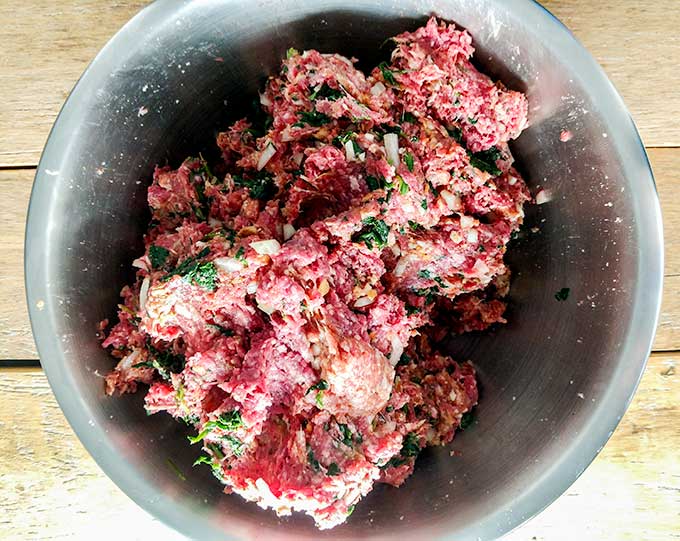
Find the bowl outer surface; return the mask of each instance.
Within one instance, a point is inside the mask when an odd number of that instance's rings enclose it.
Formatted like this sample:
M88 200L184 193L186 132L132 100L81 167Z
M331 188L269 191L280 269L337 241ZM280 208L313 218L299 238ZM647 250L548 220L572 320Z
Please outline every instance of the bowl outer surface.
M52 131L37 171L28 217L25 261L29 310L41 360L58 401L81 440L107 474L142 507L193 539L388 539L397 534L404 539L492 539L502 535L548 505L578 477L611 435L632 397L650 349L660 305L663 261L660 211L650 167L631 118L601 69L563 26L538 4L523 0L476 1L274 0L186 2L159 0L131 20L98 55L70 95ZM119 289L133 278L130 261L142 253L147 214L145 194L155 164L176 166L189 154L216 156L215 133L246 113L266 75L276 72L287 47L313 48L357 57L365 71L390 54L379 46L388 37L421 24L433 13L469 29L477 49L475 60L483 70L529 96L531 125L512 146L518 165L534 193L542 187L550 199L545 205L527 207L526 225L508 255L514 274L506 325L491 332L452 338L448 346L458 360L472 359L478 367L482 395L474 424L447 447L428 450L419 458L414 475L399 489L379 485L357 508L347 524L321 533L302 515L280 518L234 496L225 496L207 469L190 467L200 450L186 444L186 429L166 416L145 416L142 392L116 399L104 396L102 378L114 364L95 338L98 321L114 318ZM570 288L570 298L560 303L553 295L564 286ZM185 475L183 482L167 464L170 458ZM570 142L559 142L563 128L574 133Z

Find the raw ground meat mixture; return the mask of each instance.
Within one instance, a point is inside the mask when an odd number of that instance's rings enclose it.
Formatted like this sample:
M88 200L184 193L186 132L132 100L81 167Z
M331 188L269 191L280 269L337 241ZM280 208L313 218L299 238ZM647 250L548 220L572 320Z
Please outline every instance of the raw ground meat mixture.
M104 345L120 361L105 380L108 394L134 392L141 383L148 387L145 402L148 413L166 412L196 429L190 441L204 448L198 463L207 463L226 489L284 516L294 510L310 514L321 529L341 524L377 481L399 487L412 472L417 455L426 446L448 444L479 399L473 364L459 363L437 350L437 342L450 332L479 331L502 321L510 274L503 261L508 241L521 224L529 190L513 165L507 142L526 126L527 99L486 77L471 64L472 40L468 33L433 18L423 27L394 37L391 62L379 65L367 77L342 55L289 50L278 75L269 78L259 100L259 113L236 122L217 137L223 160L210 165L200 157L186 159L179 168L157 167L147 195L152 217L145 239L146 252L135 261L137 281L123 289L117 323L109 330L103 321Z

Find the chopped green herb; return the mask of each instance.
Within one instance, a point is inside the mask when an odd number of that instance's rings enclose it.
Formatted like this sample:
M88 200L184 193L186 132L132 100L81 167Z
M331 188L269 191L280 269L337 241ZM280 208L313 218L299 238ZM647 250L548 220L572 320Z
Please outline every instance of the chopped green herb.
M240 262L245 264L246 263L246 259L244 255L245 254L245 250L244 246L240 246L235 255L235 259Z
M338 427L342 436L342 443L348 447L352 447L353 441L353 437L352 433L347 424L338 423Z
M387 463L382 466L379 467L382 469L386 469L390 467L398 467L403 465L407 463L409 459L396 456L390 459Z
M425 197L421 202L421 208L425 210L427 210L428 206L427 200Z
M168 465L174 472L182 481L186 481L186 477L185 476L174 462L170 458L166 458L166 462Z
M501 172L495 162L503 156L497 147L492 147L486 150L474 153L468 152L470 159L470 164L474 167L482 171L487 172L495 176L499 175Z
M397 365L398 366L410 364L413 361L407 353L402 353L398 362Z
M416 222L411 220L408 220L408 224L411 230L413 231L424 230L424 227Z
M214 454L214 455L218 460L222 460L226 457L225 456L222 451L222 449L219 445L211 443L210 443L205 446Z
M314 390L319 391L327 390L329 389L329 385L327 381L323 379L320 380L320 381L315 384L310 386L307 390L305 394L309 394L310 392Z
M443 288L447 288L448 286L441 277L437 276L433 276L432 278L439 286Z
M413 457L419 454L421 449L418 443L418 439L416 435L412 432L407 434L404 440L402 448L400 454L405 457Z
M465 412L461 417L461 420L459 426L460 429L463 430L467 429L473 422L474 421L474 417L471 411L467 411L469 412Z
M340 135L339 135L334 138L334 143L341 145L343 145L354 137L355 133L355 132L350 130Z
M309 99L313 101L318 98L328 99L326 100L334 101L340 98L345 94L339 89L334 89L329 86L324 82L319 88L320 89L315 90L310 94Z
M412 306L412 305L407 304L406 303L405 308L407 315L412 315L421 311L420 308Z
M295 123L294 126L299 127L304 127L306 124L310 126L318 127L323 125L327 123L331 120L328 116L315 110L311 111L307 111L299 112L298 115L300 117L300 121Z
M151 263L153 269L158 269L162 268L166 261L169 255L169 250L163 247L155 245L151 245L149 248L149 259Z
M429 304L433 303L435 299L435 296L439 294L439 286L433 286L429 288L415 289L414 292L417 296L426 297L426 303Z
M433 277L432 276L430 271L426 269L421 269L417 274L419 278L427 279L431 279Z
M416 383L414 384L420 385L422 381L422 379L421 378L417 376L413 376L412 378L411 376L411 382Z
M409 411L409 407L408 403L405 403L400 409L404 414L408 415Z
M412 113L408 112L403 112L402 117L402 122L414 123L418 122L416 118Z
M216 288L217 270L213 262L205 262L199 264L191 273L186 275L185 277L188 281L192 282L201 287L210 291L214 291Z
M338 465L334 462L333 462L331 463L330 463L327 469L327 475L332 476L333 476L337 475L341 473L341 471Z
M212 466L212 458L206 455L200 455L198 459L194 461L193 466L196 466L200 464L207 464L211 466Z
M173 354L170 350L160 351L148 342L147 347L151 359L144 362L133 365L133 368L142 367L150 367L155 368L164 379L169 380L170 376L169 373L179 373L184 369L185 357L180 354Z
M478 120L472 117L468 117L468 123L472 125L473 125L477 124Z
M352 139L351 141L354 152L357 155L363 153L363 150L359 145L356 140Z
M362 220L364 227L352 237L352 242L364 242L369 249L373 249L374 244L379 250L386 246L389 234L389 226L382 220L377 219L373 217L369 217Z
M290 47L286 52L286 58L289 59L293 57L297 56L300 54L298 50L294 48Z
M409 186L404 180L401 176L397 175L396 181L397 180L398 182L400 195L401 194L403 195L409 192L410 188Z
M388 405L385 409L386 412L389 413L393 412L394 411L394 407L392 405Z
M318 409L323 409L323 398L324 392L325 391L321 390L319 392L318 390L315 396L315 402Z
M409 152L405 152L404 155L404 161L408 168L410 172L413 172L414 168L414 159L413 155Z
M232 175L235 186L249 189L249 194L251 198L265 201L270 199L277 193L277 188L274 182L272 175L263 170L246 177L237 175Z
M197 443L204 439L208 434L217 428L221 430L228 431L235 430L243 426L242 417L240 411L236 410L222 413L217 419L206 422L203 426L202 430L198 435L193 437L189 436L188 438L191 444Z
M307 448L307 456L308 462L312 468L315 472L319 472L320 470L320 463L315 457L312 447L308 445Z
M347 516L350 516L353 512L355 509L356 505L351 505L348 507Z
M379 178L370 175L366 177L366 181L368 188L372 191L383 188L385 184L385 179L381 177Z
M396 85L397 83L396 79L395 79L393 71L390 70L388 64L385 62L381 62L378 66L382 74L385 81L391 85Z
M561 301L565 301L568 299L570 292L570 288L563 288L553 295L555 296L556 300Z
M229 444L233 452L237 456L242 456L245 446L245 444L241 440L229 434L222 436Z
M460 144L462 141L463 137L461 128L457 127L452 127L454 128L446 128L448 133L454 140Z

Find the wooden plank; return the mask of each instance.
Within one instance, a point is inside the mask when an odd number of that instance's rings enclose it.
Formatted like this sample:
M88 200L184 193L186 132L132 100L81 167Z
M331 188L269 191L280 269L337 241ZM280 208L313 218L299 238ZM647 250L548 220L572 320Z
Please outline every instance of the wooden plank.
M23 264L23 249L26 215L32 182L35 170L0 170L0 247L2 251L0 262L0 359L36 359L37 355L28 317L25 296Z
M114 2L104 2L100 0L75 0L67 2L0 2L0 64L2 68L3 89L0 104L0 165L36 165L50 129L61 106L84 69L114 33L142 7L147 4L149 0L118 0Z
M71 536L77 539L94 538L96 532L116 531L119 539L142 539L153 532L163 539L179 539L136 507L98 468L70 429L52 395L44 375L38 370L0 369L0 487L3 497L0 501L0 527L6 538L44 540ZM508 541L595 539L662 540L680 530L680 465L675 454L680 442L676 421L680 411L680 354L653 354L637 394L616 432L592 465L570 489L541 515L511 535Z
M0 359L20 359L37 357L31 334L25 303L23 276L23 241L25 216L34 170L6 170L0 172L0 226L5 233L2 241L5 255L0 261L0 298L5 300L0 306ZM663 209L665 228L666 262L664 298L654 349L658 351L669 351L680 349L680 183L678 179L680 168L680 149L650 149L649 154L654 168Z
M77 0L70 2L60 2L57 9L52 2L0 2L0 63L3 67L3 98L0 102L0 165L35 165L58 110L83 70L109 38L147 2L143 0L120 0L116 2L102 2L98 0ZM543 3L566 23L603 66L624 97L648 146L680 146L680 123L670 120L680 117L680 73L671 59L680 58L680 42L677 38L677 29L680 25L680 12L670 0L663 2L649 0L635 1L606 0L598 2L547 0Z
M560 0L540 0L544 6L565 23L602 66L624 99L640 131L643 140L647 146L680 146L680 124L668 120L680 117L680 95L678 88L680 73L677 69L677 63L666 59L680 59L680 41L677 30L680 26L680 11L676 0L625 0L600 0L596 1Z
M107 532L116 532L116 539L144 540L153 538L174 541L184 539L139 508L104 475L73 433L56 402L42 371L38 369L0 369L0 432L4 435L0 440L0 491L3 495L0 506L0 538L8 540L100 539L108 539Z

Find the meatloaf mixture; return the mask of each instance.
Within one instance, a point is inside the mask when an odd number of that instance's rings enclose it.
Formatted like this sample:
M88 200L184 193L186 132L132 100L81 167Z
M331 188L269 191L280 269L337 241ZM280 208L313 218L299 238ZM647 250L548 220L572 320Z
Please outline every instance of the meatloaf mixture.
M479 397L473 364L457 361L438 350L437 344L446 334L481 330L502 322L510 274L503 261L507 243L523 221L523 205L530 197L506 144L526 126L527 99L478 71L471 62L473 48L470 34L433 18L422 28L393 37L391 58L365 75L342 55L289 49L278 75L270 77L260 95L257 112L232 124L216 138L222 158L209 164L202 157L186 159L178 168L157 167L147 194L152 218L145 236L145 253L133 262L137 281L123 289L117 323L111 328L103 321L104 345L119 362L105 380L108 394L134 392L143 383L147 413L165 412L191 426L190 443L204 448L200 459L231 492L284 516L294 510L308 513L322 529L341 524L377 482L403 485L423 447L449 444L457 429L464 428Z

